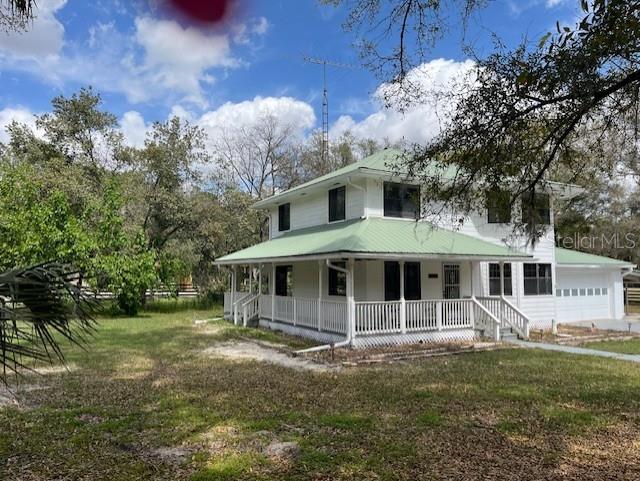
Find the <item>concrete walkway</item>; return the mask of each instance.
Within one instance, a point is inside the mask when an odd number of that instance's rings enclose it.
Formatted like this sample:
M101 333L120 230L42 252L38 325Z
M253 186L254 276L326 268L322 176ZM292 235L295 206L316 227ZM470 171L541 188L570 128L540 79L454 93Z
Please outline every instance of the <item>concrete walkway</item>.
M521 347L533 349L538 349L568 353L573 354L595 356L640 363L640 355L623 354L586 348L567 346L549 343L545 343L517 340L516 339L507 341L508 342Z

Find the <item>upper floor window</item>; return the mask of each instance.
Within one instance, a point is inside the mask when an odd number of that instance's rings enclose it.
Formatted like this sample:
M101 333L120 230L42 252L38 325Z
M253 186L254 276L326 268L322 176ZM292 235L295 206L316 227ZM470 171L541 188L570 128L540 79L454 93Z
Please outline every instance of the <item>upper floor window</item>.
M534 193L532 198L531 192L526 192L521 196L522 205L523 219L525 222L537 224L549 225L551 224L550 213L550 198L548 194L538 193Z
M344 220L346 216L346 210L345 206L346 200L346 190L345 185L337 188L329 190L329 222Z
M500 284L500 264L496 263L489 263L489 289L491 297L501 295ZM511 296L512 294L512 272L510 263L506 263L502 266L504 267L503 278L503 283L504 295Z
M523 267L524 271L524 295L552 295L552 277L551 264L534 264L525 263Z
M487 197L487 201L488 223L492 224L501 223L507 224L511 222L511 197L509 193L505 191L493 191L488 193Z
M335 269L329 268L328 285L328 291L329 295L336 296L346 296L346 289L347 285L346 280L346 274L343 272ZM342 268L346 268L346 262L336 262L335 265Z
M384 182L384 216L389 217L395 217L415 219L419 217L420 187L413 185L389 182Z
M286 231L290 230L290 203L286 203L288 204L283 204L278 207L278 231Z

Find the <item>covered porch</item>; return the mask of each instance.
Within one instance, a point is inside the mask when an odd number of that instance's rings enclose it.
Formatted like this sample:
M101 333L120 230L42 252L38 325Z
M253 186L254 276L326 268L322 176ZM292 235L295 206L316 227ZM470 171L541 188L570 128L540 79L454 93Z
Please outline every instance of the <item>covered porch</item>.
M480 262L463 259L447 260L423 259L397 260L391 259L327 258L312 261L258 263L232 267L230 274L230 288L225 294L225 317L242 326L258 325L329 343L345 342L356 347L398 343L463 341L481 337L499 340L505 329L521 337L528 337L528 318L503 296L482 296L480 272Z
M324 342L358 346L411 342L431 342L469 340L479 336L500 339L505 330L527 338L529 319L502 295L490 297L481 273L481 263L499 263L503 287L504 263L531 259L529 255L458 233L435 228L428 223L381 218L366 218L297 230L218 259L217 264L229 267L229 289L225 296L225 316L237 324L246 325L258 324Z

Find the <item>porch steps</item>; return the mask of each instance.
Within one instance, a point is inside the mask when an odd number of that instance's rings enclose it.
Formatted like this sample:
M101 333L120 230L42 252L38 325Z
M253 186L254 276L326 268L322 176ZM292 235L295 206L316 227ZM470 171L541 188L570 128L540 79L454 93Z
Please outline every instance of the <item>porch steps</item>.
M512 341L520 339L519 338L519 336L515 333L511 327L501 327L500 330L500 337L502 341L508 342Z

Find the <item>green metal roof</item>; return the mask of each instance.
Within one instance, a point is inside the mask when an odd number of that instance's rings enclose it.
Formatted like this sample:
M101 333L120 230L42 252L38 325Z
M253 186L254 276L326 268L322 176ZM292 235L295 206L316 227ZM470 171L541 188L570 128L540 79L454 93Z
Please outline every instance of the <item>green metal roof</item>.
M633 264L629 262L602 256L582 252L574 250L556 247L555 252L556 263L563 265L602 265L616 267L632 266Z
M333 253L354 254L359 257L369 254L394 255L413 255L421 257L477 257L495 259L528 259L532 256L466 235L442 229L434 228L430 223L384 218L367 218L322 225L293 231L276 238L219 258L216 262L221 264L273 259L312 256L320 256Z
M345 166L327 174L320 176L286 191L281 192L262 201L256 203L254 207L259 207L273 202L292 193L300 191L335 178L365 170L374 171L378 171L382 173L392 173L398 164L397 171L401 173L406 171L402 169L400 160L404 155L403 151L396 149L384 149L356 162Z
M283 202L285 198L291 194L298 193L322 183L328 183L339 178L360 173L375 173L381 175L389 175L397 173L401 176L407 174L404 161L407 154L401 150L389 148L379 151L365 158L287 190L279 193L255 203L254 208L262 208L275 203ZM579 186L548 181L548 188L554 188L560 192L566 190L570 192L578 188L578 192L568 195L571 197L583 190ZM454 178L456 174L456 167L452 165L441 172L436 172L435 167L428 167L431 175L439 175L444 179ZM420 173L424 176L427 171Z

